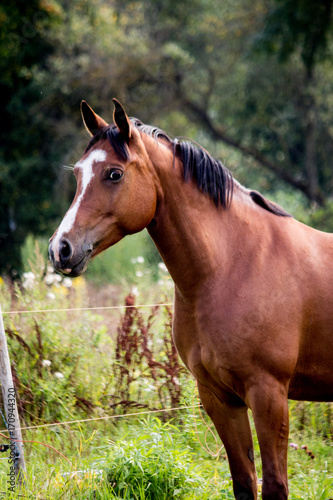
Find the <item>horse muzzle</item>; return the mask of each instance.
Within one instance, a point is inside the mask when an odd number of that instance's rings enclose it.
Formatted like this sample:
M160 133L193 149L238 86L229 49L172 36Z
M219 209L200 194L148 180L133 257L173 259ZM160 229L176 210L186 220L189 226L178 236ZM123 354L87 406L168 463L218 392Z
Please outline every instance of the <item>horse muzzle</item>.
M51 239L49 247L49 254L50 260L56 272L58 272L69 277L76 277L82 274L86 268L91 256L93 245L84 243L81 247L74 247L68 239L62 238L57 244L57 248L55 248Z

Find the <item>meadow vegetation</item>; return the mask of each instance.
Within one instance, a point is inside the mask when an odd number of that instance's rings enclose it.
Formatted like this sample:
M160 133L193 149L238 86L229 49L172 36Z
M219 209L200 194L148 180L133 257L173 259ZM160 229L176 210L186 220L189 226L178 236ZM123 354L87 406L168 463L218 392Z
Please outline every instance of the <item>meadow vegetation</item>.
M170 304L172 300L172 282L162 263L148 250L140 246L140 240L125 239L123 250L114 249L94 266L112 270L114 259L113 250L127 256L126 266L120 267L121 282L100 286L101 278L90 281L85 278L67 279L54 274L44 257L43 243L27 242L24 249L25 271L22 282L14 286L4 279L0 280L0 294L22 427L53 425L23 430L23 439L51 445L69 460L41 444L28 442L24 445L27 468L27 483L13 494L7 491L8 460L5 452L0 455L0 491L4 498L59 499L115 499L152 500L191 499L216 500L233 499L231 479L224 450L220 450L217 457L206 452L207 447L215 455L220 445L208 429L210 422L199 404L195 383L176 355L171 339L172 306L136 307L140 304ZM333 477L332 404L291 402L290 407L290 422L289 475L291 499L330 500L333 495ZM260 489L261 468L258 443L254 432L255 450ZM122 306L118 309L83 309L81 308ZM70 424L65 422L99 418ZM9 315L9 311L26 311Z

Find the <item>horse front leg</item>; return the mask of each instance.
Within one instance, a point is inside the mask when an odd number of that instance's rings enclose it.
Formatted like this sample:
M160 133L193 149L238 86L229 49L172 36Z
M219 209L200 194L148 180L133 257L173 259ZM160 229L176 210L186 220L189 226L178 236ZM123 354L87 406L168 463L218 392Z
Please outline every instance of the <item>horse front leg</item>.
M248 404L252 411L260 448L262 464L263 476L262 500L287 500L288 496L287 459L288 446L289 424L289 414L288 407L287 390L285 386L271 377L267 377L263 376L258 385L250 388L248 392Z
M240 400L232 400L230 394L226 393L222 400L218 398L206 387L198 382L198 387L201 400L206 411L213 422L224 445L228 456L230 470L232 474L234 495L237 500L257 500L257 479L254 460L252 435L248 417L247 408Z

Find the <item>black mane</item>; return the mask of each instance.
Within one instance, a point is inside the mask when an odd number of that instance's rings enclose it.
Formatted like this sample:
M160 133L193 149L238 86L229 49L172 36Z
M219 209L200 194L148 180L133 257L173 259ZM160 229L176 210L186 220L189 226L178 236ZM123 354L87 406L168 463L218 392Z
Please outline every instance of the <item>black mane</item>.
M199 146L195 146L189 141L180 142L176 139L172 140L167 134L158 128L144 124L139 120L135 118L131 118L132 124L141 132L154 138L155 140L162 139L173 146L174 154L178 155L183 165L184 181L195 180L199 190L210 197L214 202L216 206L229 207L231 203L233 194L234 182L233 176L227 168L219 161L211 157L204 149ZM97 133L90 141L85 151L86 154L99 140L108 140L121 160L126 161L130 159L130 152L127 144L115 125L109 125ZM254 202L266 210L278 216L286 216L290 217L290 215L277 205L269 201L256 191L250 191L249 195Z
M110 125L100 130L93 136L85 150L85 154L98 142L101 140L108 140L114 149L118 157L124 161L129 160L129 150L127 144L115 125Z

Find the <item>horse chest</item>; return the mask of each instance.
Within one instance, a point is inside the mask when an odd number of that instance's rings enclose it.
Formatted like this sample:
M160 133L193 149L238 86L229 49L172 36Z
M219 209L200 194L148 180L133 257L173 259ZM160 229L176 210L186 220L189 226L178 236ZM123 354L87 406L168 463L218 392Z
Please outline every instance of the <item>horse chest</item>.
M236 355L237 347L228 345L227 340L228 336L224 337L223 334L219 328L212 328L198 320L198 316L194 309L182 308L176 301L173 329L173 336L176 347L181 358L184 363L198 381L214 390L217 394L221 388L239 393L243 393L242 384L237 374L237 365L239 368L239 359Z

